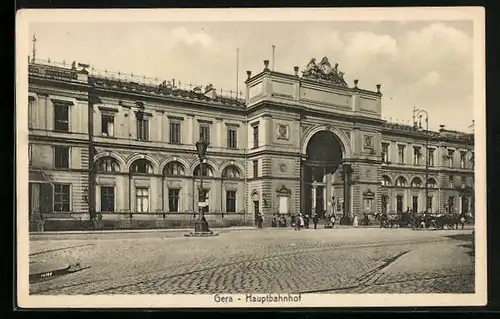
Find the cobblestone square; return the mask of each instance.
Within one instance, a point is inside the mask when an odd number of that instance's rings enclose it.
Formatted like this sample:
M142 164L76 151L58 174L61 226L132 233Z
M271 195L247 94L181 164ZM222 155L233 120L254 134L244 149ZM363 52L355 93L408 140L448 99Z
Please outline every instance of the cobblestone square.
M229 231L222 231L219 236L206 238L185 238L182 232L149 234L131 234L127 237L122 235L106 234L99 238L83 239L62 238L47 240L31 240L30 245L30 262L57 261L76 263L91 267L81 271L30 284L30 293L37 295L139 294L203 294L226 293L450 293L474 293L474 259L471 230L417 231L406 229L307 229L296 231L288 228Z

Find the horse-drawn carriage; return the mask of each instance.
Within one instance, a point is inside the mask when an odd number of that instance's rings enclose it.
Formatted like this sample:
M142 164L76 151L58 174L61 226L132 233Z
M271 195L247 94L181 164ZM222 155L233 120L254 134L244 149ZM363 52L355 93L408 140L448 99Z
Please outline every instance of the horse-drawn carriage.
M388 214L375 213L375 218L380 221L380 227L385 228L402 227L416 229L429 229L429 228L442 230L445 229L458 229L460 224L463 228L466 220L465 216L458 214L443 214L421 213L404 212L406 213Z

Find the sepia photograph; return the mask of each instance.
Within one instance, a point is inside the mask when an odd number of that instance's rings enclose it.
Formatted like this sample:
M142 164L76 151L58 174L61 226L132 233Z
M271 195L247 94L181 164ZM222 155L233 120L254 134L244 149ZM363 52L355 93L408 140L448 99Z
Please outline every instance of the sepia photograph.
M20 10L17 15L16 56L17 295L20 308L270 307L463 306L486 304L486 187L484 9L479 7L421 8L294 9L98 10Z

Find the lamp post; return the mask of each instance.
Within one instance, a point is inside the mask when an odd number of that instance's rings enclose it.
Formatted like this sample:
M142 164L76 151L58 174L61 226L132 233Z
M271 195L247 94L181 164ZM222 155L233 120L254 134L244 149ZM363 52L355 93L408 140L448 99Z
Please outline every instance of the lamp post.
M425 165L425 201L426 205L424 211L427 212L429 208L429 204L428 200L429 200L428 194L429 190L428 188L429 170L429 148L428 119L428 112L424 109L415 109L416 113L419 117L419 128L422 129L422 115L425 115L425 136L426 134L425 143L426 156Z
M204 216L203 208L205 207L206 203L205 204L206 199L205 192L203 186L203 166L205 158L206 151L209 143L202 139L195 143L196 147L197 153L200 163L200 181L198 209L198 215L195 221L195 233L205 233L209 232L208 222Z

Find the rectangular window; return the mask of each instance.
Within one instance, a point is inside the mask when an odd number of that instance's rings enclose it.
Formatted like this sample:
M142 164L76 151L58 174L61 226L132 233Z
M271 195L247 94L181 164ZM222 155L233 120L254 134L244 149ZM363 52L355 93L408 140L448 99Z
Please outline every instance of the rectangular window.
M106 114L102 114L101 117L101 131L103 136L110 136L110 137L114 136L114 116L112 115Z
M199 136L200 140L210 143L210 125L206 124L200 124L199 129Z
M237 148L237 130L234 128L228 128L228 148L235 149Z
M169 212L179 212L179 202L180 204L179 196L180 190L178 189L170 189L169 188L168 193L169 207L168 205Z
M254 178L258 177L258 160L254 160L253 163L253 176Z
M54 193L53 192L54 203L54 211L57 212L70 212L70 185L64 184L54 184L54 189L53 187Z
M69 130L69 107L68 105L60 104L54 104L54 129L55 131L68 132Z
M115 188L111 186L101 186L101 212L114 212L115 210Z
M403 196L401 195L397 195L396 198L396 209L397 213L402 213L403 211Z
M382 143L382 161L385 163L389 162L389 144L387 143Z
M140 213L141 212L148 212L149 210L149 188L143 187L137 187L136 190L136 211Z
M405 162L405 146L401 145L399 145L398 148L398 163L400 164L404 164Z
M433 198L432 196L428 196L427 203L427 211L431 213L432 213L433 201L432 203Z
M30 142L28 145L28 152L29 166L33 165L32 164L32 145Z
M461 151L460 154L460 167L461 169L465 169L466 167L466 153L465 151Z
M427 164L430 166L434 166L434 149L429 148L428 151L429 152L428 159L429 163Z
M259 127L260 126L256 125L252 127L253 129L253 148L258 148L259 144Z
M33 110L35 106L35 101L34 97L30 96L28 102L28 128L31 129L33 128Z
M181 142L181 123L179 122L170 122L169 125L169 142L173 144L180 144Z
M54 164L55 168L59 168L68 169L69 167L69 151L70 147L64 146L54 146Z
M138 117L137 122L137 139L143 141L148 141L149 139L149 120L144 118L140 119Z
M453 167L454 165L454 155L455 151L453 150L448 150L448 165L449 167Z
M449 188L453 188L454 186L454 177L453 175L449 175L449 179L448 184L449 184Z
M226 212L236 212L236 191L227 191L226 194Z
M466 178L467 177L463 176L461 178L461 187L462 189L466 187Z
M413 147L413 165L420 165L421 149L420 147Z

